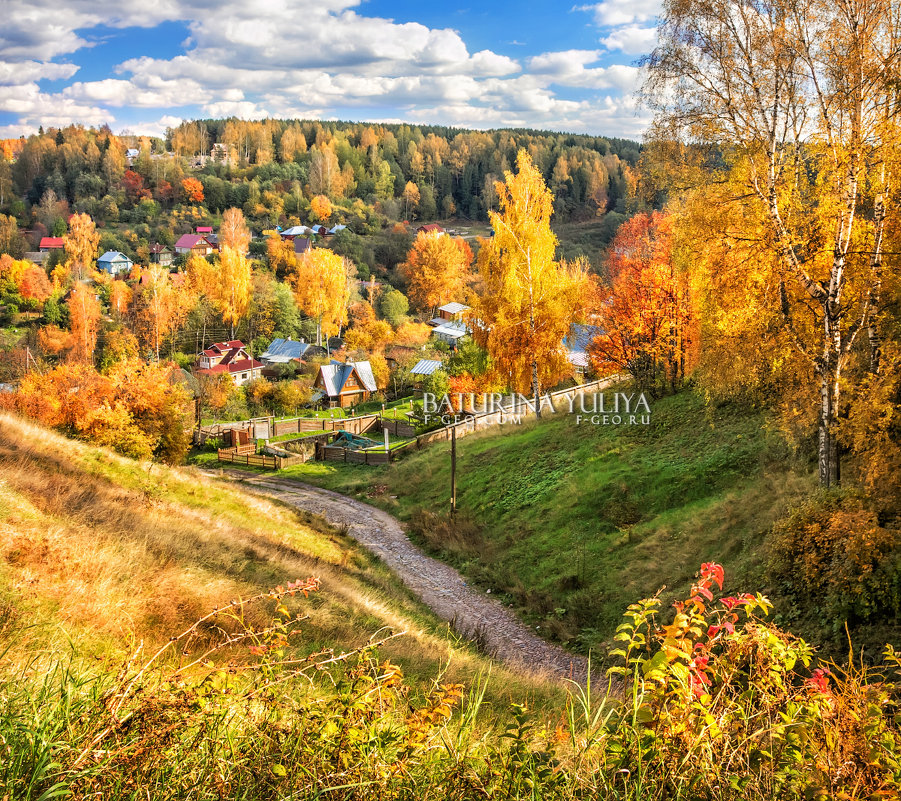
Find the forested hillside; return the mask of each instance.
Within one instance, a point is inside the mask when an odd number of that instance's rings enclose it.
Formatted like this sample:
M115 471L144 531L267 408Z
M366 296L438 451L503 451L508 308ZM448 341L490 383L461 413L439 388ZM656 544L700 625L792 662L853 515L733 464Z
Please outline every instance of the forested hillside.
M230 207L241 207L251 224L263 227L309 220L312 196L327 195L355 233L372 233L388 220L426 220L457 217L487 221L487 211L496 205L495 183L512 167L519 149L527 150L554 194L554 210L559 221L595 219L610 211L624 213L640 148L632 141L523 130L473 131L425 126L274 120L253 122L231 119L187 122L170 131L167 140L113 135L110 130L70 126L0 143L0 210L22 220L28 206L42 206L39 221L47 233L62 231L67 211L87 212L100 225L123 222L140 226L130 247L136 251L144 242L167 241L208 213L217 214ZM171 219L173 208L188 207Z

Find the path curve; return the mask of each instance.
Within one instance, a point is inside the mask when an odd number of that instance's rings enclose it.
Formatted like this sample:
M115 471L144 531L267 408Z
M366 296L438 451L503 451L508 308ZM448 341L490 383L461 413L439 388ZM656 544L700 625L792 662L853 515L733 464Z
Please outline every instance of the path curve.
M264 475L253 475L234 470L222 470L227 477L239 480L256 492L271 497L302 510L320 515L334 526L345 528L351 537L382 559L419 598L441 618L452 623L458 632L471 639L477 637L494 658L520 670L583 682L587 673L587 660L541 638L498 601L468 585L455 569L425 554L410 541L398 520L386 512L352 498L295 480Z

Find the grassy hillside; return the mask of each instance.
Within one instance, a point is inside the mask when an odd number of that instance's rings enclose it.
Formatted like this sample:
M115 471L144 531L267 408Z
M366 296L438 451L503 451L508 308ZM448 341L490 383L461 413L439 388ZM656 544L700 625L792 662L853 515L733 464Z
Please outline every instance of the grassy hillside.
M62 798L114 800L328 799L347 801L551 799L763 801L772 799L896 797L901 781L896 657L882 670L833 667L810 674L809 647L760 618L761 605L751 597L702 604L687 600L683 621L660 631L652 603L634 604L618 664L622 685L568 695L496 667L486 683L484 659L457 644L377 563L323 524L205 477L194 469L176 470L127 460L2 416L0 428L0 798L32 801ZM523 600L605 588L611 605L617 580L637 588L670 570L682 581L693 553L732 555L749 575L757 561L749 537L790 493L768 486L762 469L791 476L755 430L755 418L705 416L697 401L686 395L655 408L660 427L653 432L568 431L565 420L461 442L465 469L461 482L465 515L485 512L485 527L422 520L434 543L443 530L447 552L484 576L508 574L523 583ZM384 473L319 473L333 484L352 483L414 518L416 496L443 502L444 452L436 448ZM321 576L321 589L306 599L280 592L258 604L220 607L229 597L253 595L310 575ZM375 651L361 647L383 626L411 632ZM707 566L692 593L720 594L719 567ZM551 571L577 573L578 589L542 575L541 558ZM705 525L731 533L733 552L718 547ZM591 518L580 547L564 524ZM191 639L167 639L203 616ZM752 508L754 513L728 513L729 505ZM149 655L168 642L168 650L156 661ZM688 447L691 425L700 449Z
M626 605L665 586L666 599L685 593L701 562L716 561L725 565L731 589L765 589L763 535L788 506L809 493L815 484L805 467L796 471L777 437L768 433L763 415L743 409L707 407L696 394L687 392L654 403L649 427L578 426L570 415L485 432L458 441L457 521L448 521L449 447L433 446L385 469L318 463L291 468L291 475L366 498L405 519L422 542L458 566L484 589L498 593L543 632L584 651L608 640Z
M0 416L0 651L9 648L4 665L24 664L38 651L52 660L74 649L79 659L114 664L141 641L147 651L177 634L214 607L310 576L321 577L321 589L305 603L311 618L304 623L299 651L308 654L323 648L350 649L364 645L375 632L409 632L385 646L385 654L416 680L427 683L442 672L448 680L469 681L490 666L413 598L378 561L320 520L250 495L190 468L176 469L134 461L62 437L9 416ZM494 666L488 694L500 699L544 701L558 692ZM267 615L250 611L252 624L266 624Z

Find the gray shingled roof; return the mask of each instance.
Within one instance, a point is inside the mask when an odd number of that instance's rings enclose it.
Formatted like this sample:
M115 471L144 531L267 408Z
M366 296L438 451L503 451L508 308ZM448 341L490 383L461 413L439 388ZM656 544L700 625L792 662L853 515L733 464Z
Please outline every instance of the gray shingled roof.
M457 302L452 302L439 307L439 311L443 311L452 314L457 314L468 310L471 308L464 304Z
M272 363L287 363L294 359L301 359L306 352L311 346L309 343L299 341L277 338L272 341L266 351L260 357L261 360Z
M433 335L442 336L456 339L470 333L469 327L460 322L454 322L448 321L443 324L433 329Z
M364 388L371 392L378 391L370 363L365 361L340 363L336 362L320 367L326 392L331 398L339 395L351 373L355 370Z
M411 374L418 375L431 375L437 370L441 368L441 362L438 360L420 359L417 363L411 370Z
M587 349L592 340L604 331L598 326L582 324L573 324L569 335L563 339L563 344L568 352L568 359L573 366L588 367L588 360Z

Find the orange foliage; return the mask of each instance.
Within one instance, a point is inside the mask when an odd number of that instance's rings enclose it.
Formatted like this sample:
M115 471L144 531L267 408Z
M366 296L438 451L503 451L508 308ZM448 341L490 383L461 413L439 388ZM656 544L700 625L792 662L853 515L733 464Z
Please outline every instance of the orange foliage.
M4 139L0 141L0 156L7 161L13 161L24 148L25 141L22 139Z
M131 289L124 281L118 280L113 280L110 286L109 295L109 303L111 312L120 317L126 313L131 303L133 297L133 293Z
M394 340L398 344L413 346L419 346L424 344L430 339L433 328L424 323L420 323L409 321L401 324L396 330Z
M467 277L472 254L467 245L468 257L457 241L442 233L422 231L418 234L408 254L406 261L401 267L409 282L408 295L415 305L421 310L429 310L455 299L459 296Z
M86 363L68 363L45 373L30 373L23 378L17 391L0 399L3 405L44 425L137 458L157 457L172 463L182 459L189 443L185 434L187 395L181 387L172 385L169 378L173 365L149 365L137 360L127 360L113 366L108 375L102 375Z
M25 260L16 260L7 254L2 254L0 257L0 280L8 281L18 287L20 286L26 272L30 263Z
M316 219L323 222L329 219L332 213L332 204L328 197L321 195L317 195L311 199L311 213Z
M74 340L71 333L54 325L42 326L38 331L38 344L42 352L48 355L56 356L60 356L71 350L74 344Z
M229 208L224 212L219 234L220 248L229 247L241 254L246 254L251 238L242 210L237 208Z
M203 185L198 179L192 178L186 178L181 181L181 185L183 198L186 202L195 203L202 203L204 199Z
M52 293L52 286L44 270L40 267L33 265L27 268L19 284L19 290L23 297L41 303L47 299Z
M66 264L71 273L77 278L82 278L88 275L96 258L100 240L100 236L91 217L87 214L73 214L69 220L69 232L64 238L64 243L67 260Z
M608 266L611 276L611 287L601 290L598 317L603 332L589 346L588 352L595 370L601 374L622 369L629 371L643 389L660 392L668 388L673 392L695 365L699 335L687 275L675 265L673 253L673 220L662 212L636 215L621 226L612 244Z
M98 326L101 312L100 303L95 294L83 284L78 284L72 291L67 302L70 318L70 328L73 340L73 348L69 355L71 359L92 363L96 346Z

